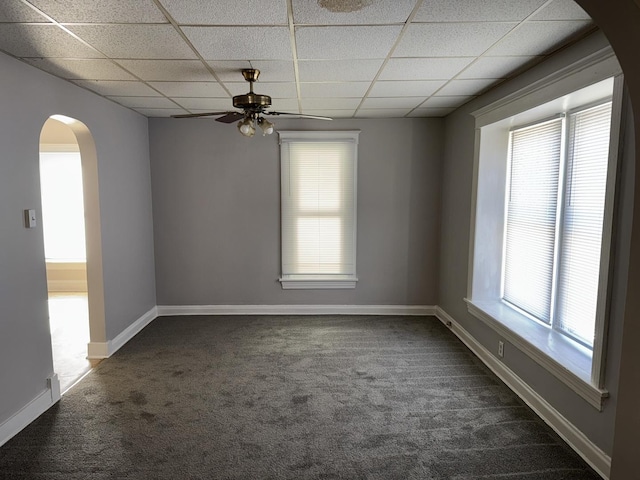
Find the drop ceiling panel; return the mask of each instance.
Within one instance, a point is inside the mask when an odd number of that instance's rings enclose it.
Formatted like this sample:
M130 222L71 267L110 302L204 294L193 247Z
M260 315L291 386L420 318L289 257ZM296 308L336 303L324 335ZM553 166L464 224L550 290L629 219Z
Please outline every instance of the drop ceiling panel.
M423 103L421 107L438 108L456 108L471 100L476 97L472 96L432 96Z
M457 79L498 79L507 78L510 74L523 66L541 57L527 56L514 56L512 57L481 57L475 62L458 75Z
M438 95L447 96L455 96L476 95L495 83L495 80L491 79L476 79L472 80L453 80L445 85L442 89L438 91Z
M71 36L53 24L24 24L2 23L0 27L0 45L3 50L17 57L55 57L78 58L100 58L104 56Z
M411 109L416 107L423 103L427 97L427 95L417 97L398 97L376 98L369 97L363 100L361 108L364 109L381 109L402 108Z
M576 34L589 28L592 22L586 21L545 21L543 22L528 22L523 24L513 32L508 35L486 54L490 56L529 55L538 55L551 52L569 36Z
M344 82L340 83L300 83L301 95L304 97L362 97L367 91L371 84L370 82Z
M447 0L429 0L423 2L416 15L414 22L485 22L508 21L522 21L547 1L545 0L459 0L455 1Z
M185 34L205 60L236 60L240 59L259 60L291 60L292 56L289 33L289 29L285 27L245 27L241 28L231 27L182 27Z
M27 6L18 0L5 0L0 3L0 22L47 22L46 18L42 16L33 9Z
M258 82L254 84L254 92L271 96L273 98L297 98L297 92L295 83L272 83ZM245 82L243 83L227 83L225 85L233 95L239 95L249 93L249 84Z
M148 117L169 117L172 115L177 115L189 113L183 109L178 108L160 109L136 108L135 110L139 113Z
M28 0L35 6L58 22L63 23L167 23L167 19L156 6L152 0L128 0L121 2L114 2L90 0Z
M144 24L136 25L112 24L110 25L70 25L68 28L84 40L108 56L114 58L157 59L186 59L197 58L191 49L182 39L172 25L148 25Z
M382 58L375 60L343 60L321 61L300 61L298 64L300 79L301 82L314 82L332 81L334 82L367 81L371 82L375 77L383 62Z
M176 107L175 103L164 97L141 97L119 96L109 96L110 99L125 106L132 108L172 108Z
M195 97L191 98L174 98L174 101L184 108L195 111L194 109L198 109L206 111L229 111L234 110L231 98L202 98Z
M555 0L546 6L539 12L530 19L532 20L591 20L588 14L573 0Z
M413 24L408 26L406 33L403 37L393 55L395 57L429 57L476 56L481 54L500 39L518 24L506 22L504 23L451 23L429 24Z
M443 117L453 112L456 108L420 108L412 111L407 117L420 117L418 118L427 117Z
M368 97L399 97L408 96L423 97L423 99L437 91L444 83L444 81L378 81L373 86Z
M335 0L320 0L316 1L302 0L293 0L293 15L295 24L324 25L333 25L346 24L350 25L361 24L380 24L405 23L416 4L416 0L397 0L390 2L353 1Z
M301 100L303 109L305 113L309 108L310 110L317 109L328 109L345 110L357 108L361 100L360 98L304 98Z
M101 95L108 96L160 96L160 93L157 92L144 83L137 81L122 81L100 80L74 80L74 83L83 87L91 90Z
M349 118L353 117L355 110L353 109L347 110L325 109L308 109L310 110L305 110L305 114L311 115L324 116L332 118ZM322 122L319 119L318 122Z
M196 60L119 60L118 63L139 77L146 81L214 81L215 79L200 61Z
M252 63L247 60L230 60L228 61L210 61L206 62L214 71L220 80L225 82L230 81L244 81L240 71L244 69L252 68Z
M227 92L216 82L151 82L151 85L165 95L171 97L213 97L228 98Z
M405 117L412 109L401 109L395 108L387 109L365 108L358 110L356 117L359 118L398 118Z
M287 25L287 0L270 0L248 1L226 0L161 0L163 5L175 20L181 24L204 25Z
M38 59L34 58L24 60L28 63L34 66L64 79L79 80L135 80L135 77L109 60L103 59L68 59L50 58Z
M252 67L260 70L261 73L258 81L273 82L294 82L296 81L293 62L291 59L286 61L274 60L255 60L250 62ZM236 70L235 77L238 81L244 81L241 75L240 76Z
M386 57L397 39L402 27L398 26L345 26L341 27L330 26L326 27L296 27L296 34L298 59L382 59Z
M452 78L473 61L476 57L462 57L458 58L393 58L388 61L383 70L379 78L381 80L445 80Z

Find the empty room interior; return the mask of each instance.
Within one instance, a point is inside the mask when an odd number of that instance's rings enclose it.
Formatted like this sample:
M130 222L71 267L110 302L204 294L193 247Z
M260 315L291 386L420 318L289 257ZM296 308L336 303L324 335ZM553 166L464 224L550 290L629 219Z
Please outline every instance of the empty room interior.
M4 0L0 5L0 478L142 478L593 479L638 480L640 367L640 195L635 189L640 103L640 3L636 0L296 0L229 1L147 0Z

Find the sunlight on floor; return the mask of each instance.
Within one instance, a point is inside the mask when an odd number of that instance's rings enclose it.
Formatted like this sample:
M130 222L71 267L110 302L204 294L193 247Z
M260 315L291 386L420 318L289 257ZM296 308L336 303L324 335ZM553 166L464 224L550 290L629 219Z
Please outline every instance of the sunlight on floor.
M87 345L89 341L89 330L88 301L86 293L50 293L49 298L50 329L52 337L54 370L58 375L60 382L61 392L65 393L73 384L93 368L87 357Z

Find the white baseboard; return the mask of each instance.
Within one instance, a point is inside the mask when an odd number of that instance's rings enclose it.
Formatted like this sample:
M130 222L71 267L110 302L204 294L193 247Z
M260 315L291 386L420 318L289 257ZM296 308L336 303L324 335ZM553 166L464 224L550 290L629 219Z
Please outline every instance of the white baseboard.
M598 473L605 479L609 478L611 466L611 458L590 440L576 427L570 422L511 370L506 366L440 307L436 307L435 316L451 329L454 334L491 370L513 391Z
M411 315L415 316L430 315L435 315L436 306L420 305L300 305L183 305L181 306L158 306L158 316L183 315Z
M90 342L88 345L88 359L101 359L108 358L123 346L146 326L158 316L158 307L154 306L117 336L113 339L105 342Z
M60 399L60 384L57 376L55 373L52 377L47 379L47 388L38 395L30 402L10 418L0 425L0 447L16 435L53 405Z

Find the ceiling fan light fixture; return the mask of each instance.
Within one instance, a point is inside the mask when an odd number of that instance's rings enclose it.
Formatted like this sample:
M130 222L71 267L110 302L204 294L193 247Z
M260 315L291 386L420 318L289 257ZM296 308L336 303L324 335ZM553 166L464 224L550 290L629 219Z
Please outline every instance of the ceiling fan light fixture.
M259 117L258 120L258 124L262 130L263 134L263 136L270 135L274 132L274 124L263 117Z
M256 130L252 120L250 117L245 117L244 119L238 122L237 127L241 134L247 137L253 137Z

